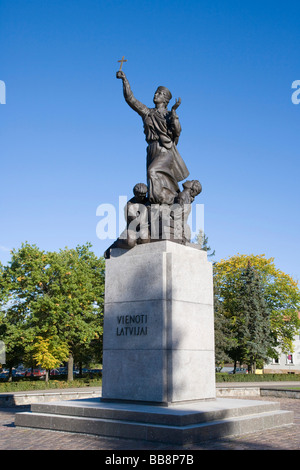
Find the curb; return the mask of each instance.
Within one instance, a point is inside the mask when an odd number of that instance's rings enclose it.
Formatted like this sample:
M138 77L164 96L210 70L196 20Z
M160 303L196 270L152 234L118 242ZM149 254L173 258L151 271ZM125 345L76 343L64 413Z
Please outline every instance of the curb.
M13 392L5 394L0 394L0 407L2 408L26 405L36 403L44 403L48 402L65 400L82 399L94 398L101 397L101 387L93 388L85 387L87 388L67 389L61 389L47 390L35 391Z

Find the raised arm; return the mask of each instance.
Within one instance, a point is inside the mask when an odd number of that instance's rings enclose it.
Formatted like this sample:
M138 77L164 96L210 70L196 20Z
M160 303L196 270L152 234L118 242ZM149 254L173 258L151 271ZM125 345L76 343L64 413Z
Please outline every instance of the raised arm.
M116 75L117 79L122 79L123 83L123 91L124 97L129 106L141 116L143 117L147 114L149 110L147 106L142 103L135 98L131 89L128 81L124 72L122 71L118 71Z
M172 106L171 113L171 128L173 136L173 139L176 145L178 144L179 138L181 131L181 126L176 111L179 106L180 106L181 102L181 98L178 98L178 100L175 100L175 104Z

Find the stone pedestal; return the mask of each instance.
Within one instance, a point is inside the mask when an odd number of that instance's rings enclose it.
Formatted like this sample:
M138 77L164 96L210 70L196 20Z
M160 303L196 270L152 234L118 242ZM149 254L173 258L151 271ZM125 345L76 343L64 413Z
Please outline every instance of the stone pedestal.
M192 246L185 246L167 240L137 246L130 250L113 249L106 265L105 302L103 349L103 378L102 399L107 400L121 400L159 404L167 404L198 400L210 400L216 397L215 378L212 265L207 260L207 253Z

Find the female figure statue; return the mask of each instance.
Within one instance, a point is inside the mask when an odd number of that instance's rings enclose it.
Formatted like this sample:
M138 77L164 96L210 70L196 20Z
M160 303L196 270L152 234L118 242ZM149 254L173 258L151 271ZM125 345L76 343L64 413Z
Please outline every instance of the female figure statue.
M147 173L148 199L151 204L173 204L175 198L179 192L178 182L184 180L190 174L176 147L181 132L181 128L176 110L181 103L181 99L176 100L170 112L167 108L167 106L172 96L170 92L167 88L161 86L156 90L153 100L156 108L149 108L137 100L133 94L128 81L123 71L117 71L117 78L123 80L123 89L124 97L129 106L141 116L144 124L144 131L148 145L147 150Z

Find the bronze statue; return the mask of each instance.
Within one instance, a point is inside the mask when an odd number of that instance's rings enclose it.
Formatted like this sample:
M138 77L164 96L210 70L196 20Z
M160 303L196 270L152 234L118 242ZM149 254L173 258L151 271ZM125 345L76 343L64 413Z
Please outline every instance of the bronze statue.
M190 242L191 235L191 231L189 226L187 223L188 218L191 211L191 205L197 195L199 195L202 191L202 187L201 183L197 180L193 180L191 181L186 181L183 185L183 190L178 195L175 200L175 207L177 204L182 208L177 210L177 214L178 220L181 216L182 228L182 243ZM180 226L180 224L177 225Z
M189 172L177 149L177 145L181 131L181 127L176 111L181 103L181 99L176 100L170 112L167 108L168 104L172 97L171 93L166 87L160 86L156 90L153 100L156 108L149 108L134 97L128 81L122 69L123 62L126 62L124 55L120 61L120 68L116 75L118 79L122 79L124 97L129 106L142 117L147 144L147 185L139 183L133 188L134 196L125 206L125 216L127 227L117 240L106 250L105 257L109 259L112 248L118 248L129 249L138 244L152 242L164 239L169 239L177 243L186 244L190 243L190 230L187 224L187 219L191 209L191 204L196 196L203 190L198 180L186 181L183 185L183 190L180 190L178 183L188 177Z
M146 243L150 243L149 220L148 210L149 202L147 198L148 187L143 183L137 183L133 189L134 196L126 203L124 210L124 214L126 222L126 228L120 235L116 241L108 248L104 254L105 258L109 258L111 249L116 248L131 249L137 244Z
M156 108L149 108L136 99L133 94L128 81L123 71L119 70L116 75L118 79L122 79L124 97L129 106L141 116L143 121L147 144L147 174L148 196L150 204L173 204L175 198L180 190L177 184L188 176L189 172L184 162L177 149L177 145L181 131L180 123L176 111L181 103L181 99L176 100L170 112L167 108L167 106L172 97L170 91L165 87L161 86L157 88L153 100Z

